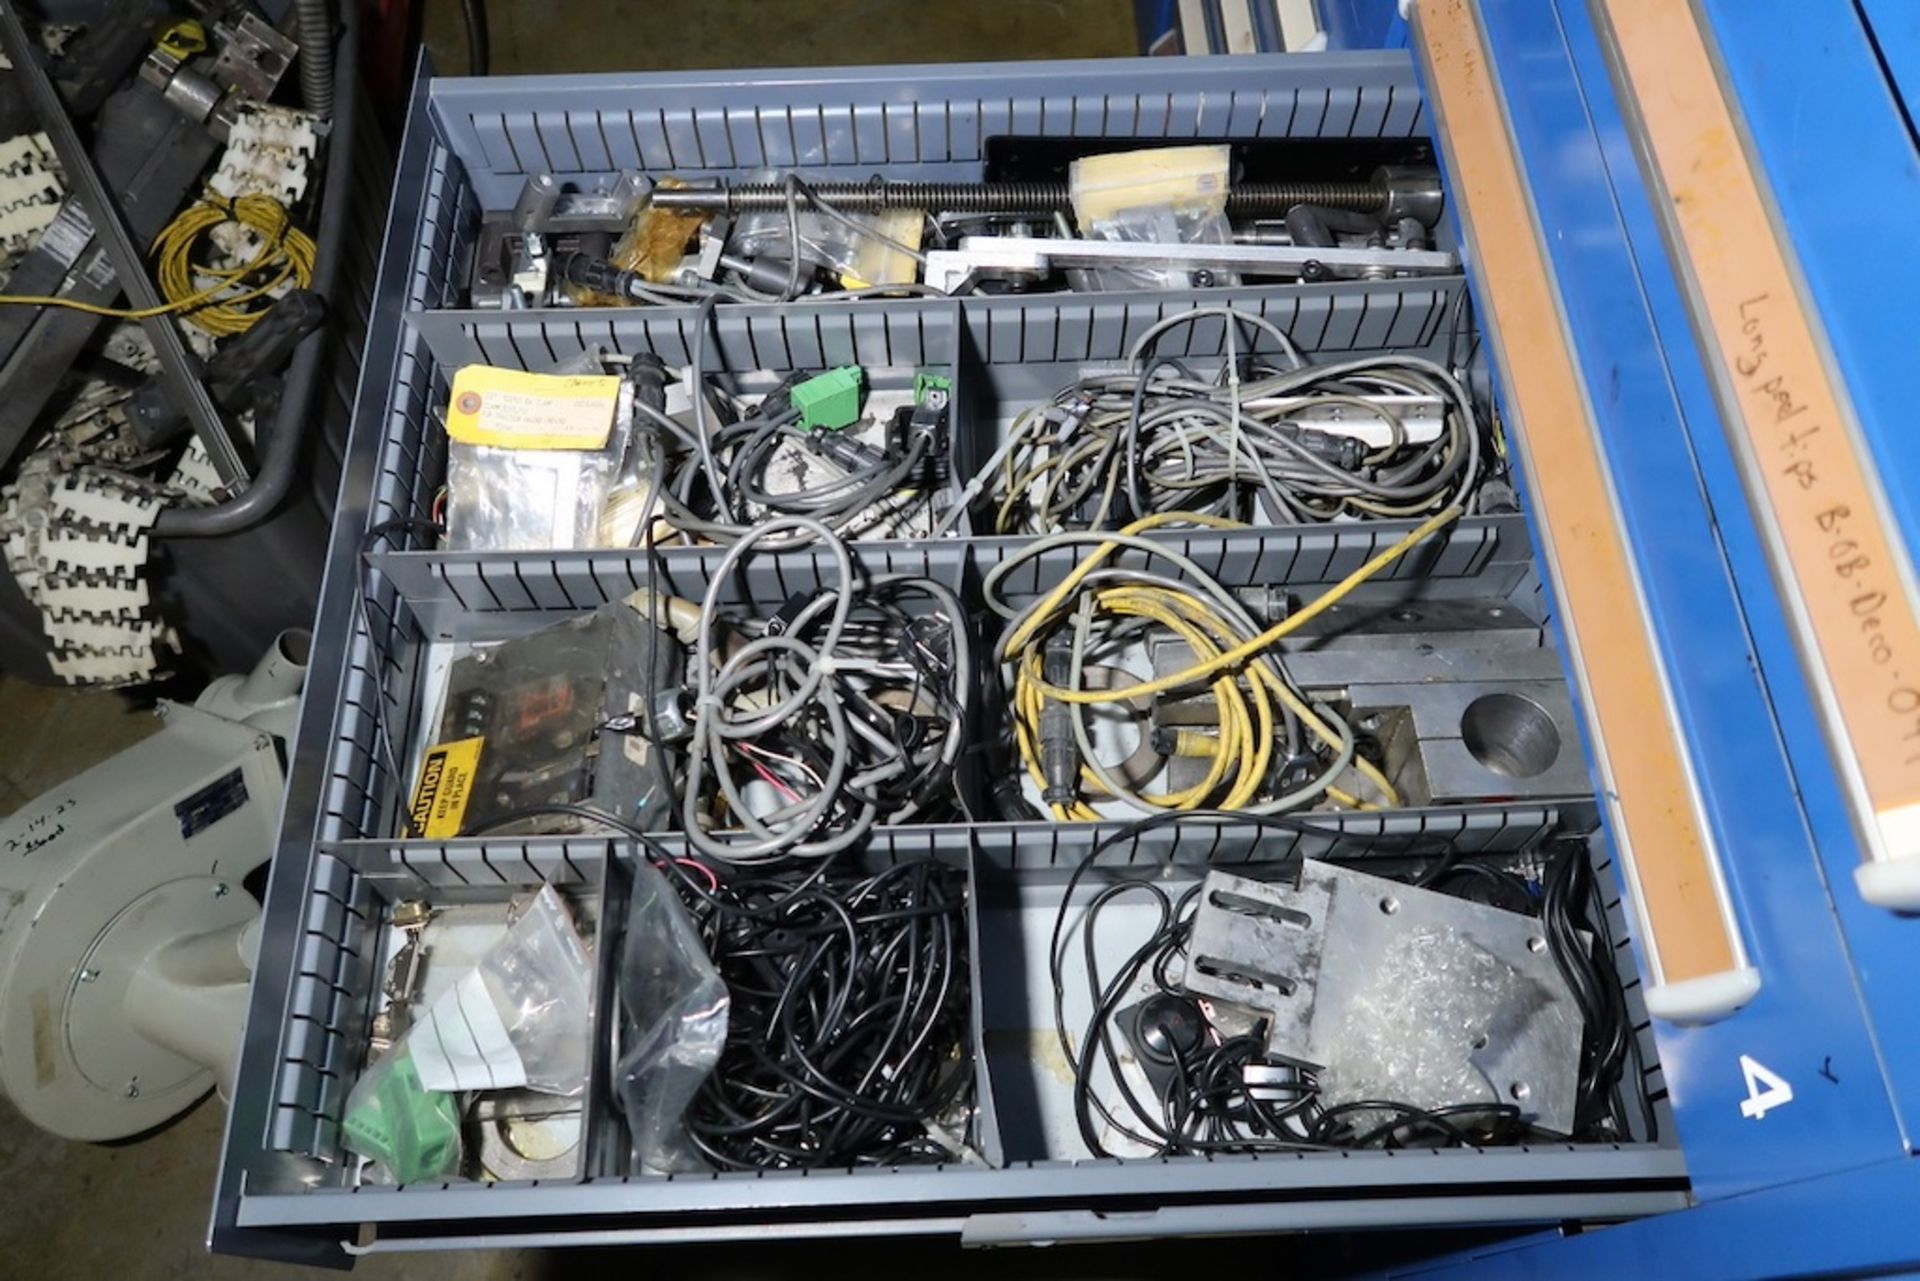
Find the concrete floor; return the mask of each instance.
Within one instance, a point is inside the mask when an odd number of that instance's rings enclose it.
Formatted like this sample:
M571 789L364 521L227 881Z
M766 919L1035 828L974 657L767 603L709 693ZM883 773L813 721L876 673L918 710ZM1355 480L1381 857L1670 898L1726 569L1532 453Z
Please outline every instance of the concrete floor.
M1132 56L1139 51L1131 0L955 0L942 4L897 0L496 0L488 7L492 74L798 66ZM445 74L465 74L466 38L458 0L425 0L424 35L437 65Z

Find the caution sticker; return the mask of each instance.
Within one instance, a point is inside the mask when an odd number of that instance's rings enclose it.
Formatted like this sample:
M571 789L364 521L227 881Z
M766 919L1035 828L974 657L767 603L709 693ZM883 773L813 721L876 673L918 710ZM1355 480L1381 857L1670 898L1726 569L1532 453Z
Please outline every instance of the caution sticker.
M478 736L436 745L427 752L410 810L411 823L414 830L430 839L442 839L458 836L462 828L485 738Z
M462 443L507 448L543 450L599 450L607 445L618 402L621 379L615 376L538 374L469 364L454 375L446 428L451 439Z

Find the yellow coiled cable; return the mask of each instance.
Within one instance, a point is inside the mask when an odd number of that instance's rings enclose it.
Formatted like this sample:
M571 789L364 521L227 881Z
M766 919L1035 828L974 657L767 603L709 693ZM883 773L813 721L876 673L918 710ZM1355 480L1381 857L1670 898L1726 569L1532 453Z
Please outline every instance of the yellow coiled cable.
M1205 684L1216 700L1219 736L1205 779L1189 788L1156 795L1134 793L1129 799L1160 809L1239 808L1250 803L1264 784L1270 762L1278 704L1291 712L1311 735L1338 750L1343 738L1267 665L1252 661L1462 513L1454 507L1431 517L1306 606L1258 634L1246 636L1195 594L1160 585L1124 585L1097 589L1090 602L1094 615L1146 618L1174 633L1194 652L1194 663L1180 671L1122 687L1068 689L1045 680L1042 633L1080 583L1120 546L1112 541L1099 544L1070 571L1008 641L1004 653L1016 656L1013 698L1015 743L1029 773L1044 790L1038 736L1041 710L1049 698L1076 705L1123 704L1171 690ZM1232 529L1235 523L1189 513L1165 513L1143 518L1119 532L1128 536L1171 523ZM1395 789L1374 764L1355 755L1352 766L1390 807L1400 803ZM1101 816L1083 799L1053 807L1055 817L1064 821L1095 821ZM1080 779L1082 794L1098 799L1111 793L1084 763ZM1373 808L1371 802L1330 786L1328 797L1352 808Z
M158 289L169 301L151 308L114 308L60 296L0 295L0 304L54 307L115 319L139 320L176 314L215 336L231 336L248 330L266 310L245 306L272 293L289 280L303 289L311 284L316 253L313 240L292 223L288 209L270 197L255 195L232 199L210 193L181 213L161 233L153 245ZM262 249L252 262L240 268L220 269L194 266L191 255L200 238L225 222L236 222L253 230L262 237ZM242 282L263 270L274 273L262 284L242 287ZM195 275L214 279L214 285L195 290Z

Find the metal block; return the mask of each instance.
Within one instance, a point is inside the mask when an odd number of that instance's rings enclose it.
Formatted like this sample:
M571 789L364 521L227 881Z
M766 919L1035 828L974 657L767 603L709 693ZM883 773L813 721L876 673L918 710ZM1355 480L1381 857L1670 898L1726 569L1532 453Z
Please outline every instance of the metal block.
M232 87L248 98L260 102L268 101L298 52L296 43L253 14L244 14L234 26L217 25L216 32L223 42L211 73L212 79L220 85Z

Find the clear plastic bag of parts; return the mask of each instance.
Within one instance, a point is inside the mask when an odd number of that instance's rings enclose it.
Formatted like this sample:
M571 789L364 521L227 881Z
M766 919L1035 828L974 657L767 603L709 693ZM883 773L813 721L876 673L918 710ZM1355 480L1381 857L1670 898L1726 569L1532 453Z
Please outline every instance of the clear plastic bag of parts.
M1578 1017L1563 1003L1550 1000L1531 980L1460 930L1424 926L1401 933L1379 956L1377 976L1345 1010L1318 1078L1323 1098L1338 1103L1384 1098L1427 1109L1482 1102L1493 1105L1512 1101L1462 1047L1519 1043L1521 1026L1547 1019L1569 1024ZM1568 1026L1564 1034L1577 1045L1578 1026Z
M1094 222L1088 229L1089 239L1130 243L1165 244L1171 243L1231 245L1233 229L1223 213L1179 209L1167 206L1129 210L1122 215ZM1206 269L1205 279L1196 279L1201 273L1192 267L1169 265L1066 269L1070 286L1077 291L1160 290L1239 284L1238 274L1224 269Z
M623 1048L617 1071L619 1098L631 1132L635 1160L640 1168L657 1173L691 1172L709 1168L687 1138L682 1116L720 1057L728 1031L730 997L687 913L663 875L642 860L635 868L622 963Z
M461 1167L460 1096L472 1092L526 1090L570 1099L583 1096L591 1035L592 955L556 890L549 886L521 901L504 935L467 971L435 997L387 1053L364 1072L349 1095L342 1125L344 1146L378 1165L368 1180L402 1183L455 1176Z
M602 373L599 352L591 350L555 374L532 374L474 365L461 369L455 378L448 415L447 546L458 551L565 550L598 546L607 498L620 476L628 445L632 390L623 379Z
M1231 155L1229 147L1205 145L1161 148L1081 158L1069 169L1071 199L1082 234L1090 239L1143 244L1232 244L1232 227L1225 214ZM1196 280L1192 267L1143 265L1137 266L1069 269L1067 273L1072 289L1084 291L1185 288L1196 285L1237 285L1238 275L1224 270L1207 272L1207 280Z
M815 268L825 268L837 281L849 288L907 283L917 279L917 264L911 254L885 242L889 239L918 250L924 228L925 214L916 208L844 213L845 222L809 206L804 197L796 194L795 216L803 262ZM729 239L729 253L748 260L770 257L783 262L790 260L789 246L793 241L788 212L780 210L741 214ZM747 181L779 183L785 175L764 170Z

